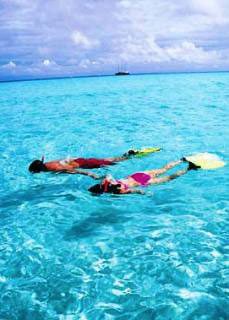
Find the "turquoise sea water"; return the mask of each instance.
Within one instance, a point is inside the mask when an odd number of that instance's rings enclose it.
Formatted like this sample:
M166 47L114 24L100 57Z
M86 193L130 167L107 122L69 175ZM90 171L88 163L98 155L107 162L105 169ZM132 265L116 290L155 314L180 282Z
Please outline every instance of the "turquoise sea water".
M131 147L152 146L162 146L164 151L141 159L132 159L112 167L95 171L101 174L111 173L118 178L137 171L158 168L167 162L195 152L214 152L228 162L228 144L229 73L210 73L206 74L179 74L87 78L0 83L0 169L0 319L7 319L114 320L134 319L138 320L187 319L191 320L228 319L228 224L228 166L218 170L190 172L186 175L167 184L149 187L145 196L137 195L116 196L108 195L97 197L90 195L86 189L95 182L88 177L77 175L29 174L27 167L31 161L44 155L47 160L64 158L68 156L88 156L105 157L122 154Z

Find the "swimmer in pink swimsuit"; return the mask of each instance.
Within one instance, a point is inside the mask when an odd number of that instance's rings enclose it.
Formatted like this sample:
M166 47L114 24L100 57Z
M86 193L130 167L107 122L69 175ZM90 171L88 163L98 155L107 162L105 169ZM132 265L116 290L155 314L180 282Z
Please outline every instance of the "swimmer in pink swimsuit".
M163 167L159 169L148 170L143 172L138 172L126 177L127 178L117 180L109 176L104 179L101 183L93 186L88 189L91 192L95 194L109 193L118 194L123 194L136 193L145 194L142 190L132 188L139 187L145 187L149 185L156 184L164 183L172 180L187 173L188 171L193 170L197 170L199 167L190 162L185 160L187 159L183 158L180 160L169 163ZM161 175L165 173L169 170L182 163L183 162L188 162L189 165L186 169L180 170L171 175L159 177Z

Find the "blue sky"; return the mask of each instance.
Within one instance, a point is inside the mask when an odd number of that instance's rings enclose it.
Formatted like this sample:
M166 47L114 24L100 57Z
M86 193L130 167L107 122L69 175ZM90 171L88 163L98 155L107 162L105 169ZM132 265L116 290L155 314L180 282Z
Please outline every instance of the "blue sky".
M229 70L229 0L78 0L0 0L0 80L62 76L105 74L111 74L116 71L120 63L132 73L145 72L155 72Z

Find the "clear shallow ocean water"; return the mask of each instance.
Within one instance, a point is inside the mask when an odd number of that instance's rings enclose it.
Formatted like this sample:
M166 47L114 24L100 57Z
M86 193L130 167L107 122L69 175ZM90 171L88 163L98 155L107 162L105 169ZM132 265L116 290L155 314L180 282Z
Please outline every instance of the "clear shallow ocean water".
M96 197L89 194L86 189L95 183L93 179L78 175L29 174L27 167L31 161L44 155L47 160L64 158L68 156L105 157L120 155L132 147L151 146L163 147L163 151L145 158L128 160L112 167L93 171L101 174L110 173L119 178L136 171L157 168L169 161L197 152L214 152L228 162L229 84L229 73L208 73L204 74L179 74L84 78L0 83L0 168L0 319L114 320L133 319L137 320L188 319L193 320L228 319L228 200L228 166L218 170L192 172L167 184L147 188L147 195L105 196Z

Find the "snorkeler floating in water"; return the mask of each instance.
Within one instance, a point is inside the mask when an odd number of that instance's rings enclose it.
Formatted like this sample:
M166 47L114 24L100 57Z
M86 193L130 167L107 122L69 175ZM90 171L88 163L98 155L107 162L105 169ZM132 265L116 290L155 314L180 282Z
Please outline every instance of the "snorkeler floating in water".
M42 156L42 160L36 160L31 163L28 170L32 173L49 172L63 173L76 174L81 174L89 176L96 179L99 178L97 175L91 172L77 169L79 168L84 169L89 169L100 168L102 167L116 164L117 162L127 160L129 157L124 157L110 158L105 159L87 158L73 158L61 160L56 160L48 162L44 162L44 158Z
M181 158L183 159L173 162L169 163L160 169L147 170L147 171L135 173L125 178L117 180L111 177L112 176L108 176L100 183L102 184L97 184L87 189L91 192L95 194L109 193L116 194L124 194L137 193L144 194L143 190L135 189L131 189L140 186L148 186L148 185L164 183L172 180L187 173L190 170L196 170L200 168L200 167L191 162L187 161L186 158ZM169 170L182 163L183 162L188 162L188 167L175 173L168 176L157 177L165 173Z
M106 166L114 165L118 162L128 160L131 156L143 154L143 150L129 150L128 152L119 157L107 158L103 159L91 158L73 158L61 160L56 160L48 162L44 162L44 157L40 160L35 160L31 163L28 170L32 173L49 172L77 174L81 174L89 176L96 179L100 177L93 173L81 170L78 170L78 168L85 169L89 169L100 168ZM160 148L151 148L150 153L160 151ZM147 154L149 154L150 147L144 152Z

